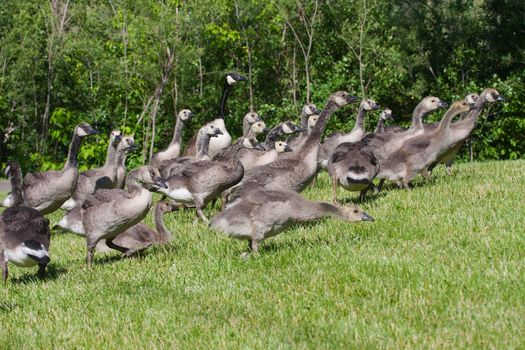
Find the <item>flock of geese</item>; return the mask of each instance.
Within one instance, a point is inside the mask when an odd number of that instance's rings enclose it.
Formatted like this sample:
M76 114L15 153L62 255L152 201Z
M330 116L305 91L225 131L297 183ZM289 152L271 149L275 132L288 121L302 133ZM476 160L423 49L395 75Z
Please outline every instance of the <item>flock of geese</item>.
M343 91L332 93L321 112L314 104L305 104L300 116L300 126L287 120L269 129L256 112L247 113L243 121L243 135L234 143L224 124L226 102L235 84L246 79L234 72L227 74L216 118L202 126L181 152L182 130L194 114L186 109L178 113L172 141L166 149L153 155L148 164L126 173L126 156L137 147L133 137L115 130L110 133L106 161L102 167L78 173L77 155L83 139L98 132L85 122L75 126L66 162L62 170L23 174L16 161L10 162L5 174L10 178L12 190L0 205L6 208L0 216L0 263L5 284L8 276L8 262L21 266L39 266L39 275L43 276L49 260L50 228L46 215L62 208L66 213L54 228L72 232L85 237L87 247L86 264L91 267L95 251L117 250L129 257L153 244L168 242L172 237L163 222L163 214L186 208L196 208L197 219L228 236L249 241L249 249L244 255L257 252L260 241L279 233L295 222L309 221L329 216L350 222L375 220L356 205L338 206L336 193L339 185L349 191L358 191L363 201L369 189L380 190L384 180L394 181L401 187L408 188L412 179L419 174L428 177L436 164L445 163L448 173L458 150L475 128L477 120L484 106L504 99L497 91L489 88L479 94L470 94L464 99L451 104L439 123L423 124L423 116L449 106L444 101L432 96L426 97L415 107L409 129L386 124L392 117L392 110L383 109L374 132L366 132L364 120L367 113L381 109L372 99L362 100ZM355 125L350 132L338 132L321 140L328 118L338 108L360 102ZM308 200L300 195L321 169L327 170L332 180L333 204ZM155 230L141 222L152 207L152 192L160 192L164 197L154 205ZM208 220L203 211L208 203L221 199L221 210ZM263 142L256 140L262 133L268 133ZM380 178L379 187L374 186L374 178ZM452 121L459 114L459 120Z

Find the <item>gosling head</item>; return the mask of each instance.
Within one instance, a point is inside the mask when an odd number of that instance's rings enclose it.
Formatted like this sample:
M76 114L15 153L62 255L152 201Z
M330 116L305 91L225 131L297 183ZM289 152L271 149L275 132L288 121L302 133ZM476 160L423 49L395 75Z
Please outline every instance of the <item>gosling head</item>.
M255 112L248 112L244 117L244 119L247 123L251 125L259 121L261 121L261 117Z
M210 137L218 137L218 136L223 134L223 132L218 128L217 128L213 125L209 125L203 128L203 132Z
M18 162L14 161L9 161L8 160L7 165L4 171L4 175L9 178L16 176L20 173L20 167Z
M470 103L465 99L457 101L456 101L451 105L450 109L454 109L458 114L461 113L470 111L473 107L474 109L474 104L472 103Z
M429 97L426 97L417 105L423 107L423 110L427 113L434 111L440 108L445 108L449 105L445 102L436 97L432 96L427 96Z
M265 148L254 138L244 138L242 142L243 147L251 149L255 149L261 151L265 151Z
M308 130L311 131L312 131L316 124L319 118L319 114L313 114L315 115L311 115L308 119Z
M177 211L180 209L180 206L170 201L162 200L158 202L157 203L156 207L161 213L165 213Z
M141 167L130 172L129 176L135 179L139 183L146 189L150 191L156 192L160 189L164 189L168 188L168 187L161 177L158 169L148 165L146 165ZM132 175L133 172L137 172L136 173Z
M194 114L191 110L187 109L183 109L178 113L178 117L181 121L185 122L191 119L194 115Z
M130 153L135 151L138 149L138 145L135 142L133 137L128 135L124 135L122 139L118 146L118 149L122 149L126 153Z
M246 81L247 79L236 72L232 72L228 74L227 73L226 80L227 84L231 86L235 85L237 82L242 81Z
M110 142L113 146L117 146L121 141L122 139L122 132L119 130L113 130L110 135Z
M264 133L269 131L269 130L266 126L266 125L263 121L260 121L253 123L251 127L251 131L257 135L258 134Z
M390 109L386 108L381 112L380 117L384 121L393 119L392 111Z
M276 141L275 144L275 148L278 153L291 152L294 150L285 142L283 141Z
M316 105L312 103L308 103L306 104L305 104L302 110L302 114L309 116L319 114L322 112L316 107Z
M370 221L374 221L375 219L371 216L369 215L360 208L356 206L345 206L340 208L342 216L349 222Z
M336 92L331 95L330 96L329 100L333 101L339 107L341 107L351 103L354 103L360 101L358 97L350 95L347 92L343 91L339 91L337 92Z
M469 103L471 104L475 104L478 99L479 99L479 95L475 93L470 93L465 96L465 100Z
M488 103L492 103L500 101L505 101L505 98L496 90L492 88L487 88L481 93L480 97L484 99L484 101Z
M287 121L281 124L281 126L282 132L285 134L291 134L297 132L301 132L306 131L300 127L292 122L291 121Z
M360 109L362 109L366 111L376 110L380 108L380 107L374 100L370 99L365 99L361 102L360 107Z
M91 125L85 122L82 122L75 127L75 131L74 131L76 135L82 138L83 137L91 135L99 133L98 132L98 131L94 129Z

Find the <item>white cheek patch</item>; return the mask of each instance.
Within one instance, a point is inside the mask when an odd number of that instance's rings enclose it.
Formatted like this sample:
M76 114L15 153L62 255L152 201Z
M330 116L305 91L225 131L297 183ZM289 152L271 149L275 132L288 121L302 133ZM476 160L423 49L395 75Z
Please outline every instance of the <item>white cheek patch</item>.
M227 82L230 86L234 85L237 81L232 77L229 74L226 78Z
M346 105L346 99L344 99L344 98L340 96L336 96L334 100L337 105L340 106Z
M89 135L84 131L84 129L82 128L78 128L77 131L77 135L81 137Z
M293 132L287 124L285 124L287 123L283 124L282 129L285 134L289 134L293 133Z
M493 98L492 94L487 94L485 100L490 103L495 102L494 98Z

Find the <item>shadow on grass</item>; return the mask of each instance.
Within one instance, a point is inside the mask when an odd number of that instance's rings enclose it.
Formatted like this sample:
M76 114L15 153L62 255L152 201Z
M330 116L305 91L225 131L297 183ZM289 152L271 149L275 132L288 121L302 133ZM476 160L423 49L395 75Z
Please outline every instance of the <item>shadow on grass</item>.
M55 280L69 271L66 268L57 266L53 264L49 264L46 269L46 272L43 278L41 279L37 276L37 272L38 268L35 268L35 273L27 273L19 277L10 279L10 282L14 284L23 284L34 283L40 281L50 281Z

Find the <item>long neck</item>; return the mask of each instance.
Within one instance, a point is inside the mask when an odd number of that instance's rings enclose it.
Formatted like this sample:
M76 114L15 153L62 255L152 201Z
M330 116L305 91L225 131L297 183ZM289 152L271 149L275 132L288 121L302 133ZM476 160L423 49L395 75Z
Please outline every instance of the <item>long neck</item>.
M256 132L252 129L254 128L250 128L250 129L246 137L249 138L257 139L257 136Z
M209 148L209 144L212 137L208 134L202 134L204 135L199 135L197 139L197 158L200 159L208 155Z
M225 115L225 110L226 102L232 90L232 86L225 82L222 93L220 101L218 114L216 118L221 119L223 119Z
M69 148L67 160L65 167L65 168L72 167L78 167L78 163L77 156L78 158L78 153L82 139L81 137L76 134L76 131L73 135L73 137Z
M110 143L108 147L106 159L104 167L105 166L106 167L111 166L116 164L118 159L116 155L118 146L115 146L111 140L110 139Z
M126 179L126 186L127 190L130 194L134 195L141 192L143 188L140 183L138 179L138 175L135 171L131 171L128 175Z
M251 126L252 126L250 122L245 118L244 120L243 118L243 137L248 137L248 135L251 130Z
M301 128L304 130L308 130L308 122L309 116L303 111L301 113L300 118L301 124Z
M354 130L359 129L363 129L364 131L364 120L366 112L364 108L362 107L360 107L358 111L358 114L356 119L356 123L353 129Z
M127 156L127 152L128 151L122 150L118 152L116 156L117 167L125 167L125 163Z
M176 144L181 144L182 135L182 131L184 126L184 122L179 118L177 118L174 130L173 139L172 137L171 145Z
M283 133L282 128L282 124L279 124L270 131L267 135L264 145L267 150L272 149L275 143L278 139Z
M410 128L413 129L419 130L423 129L423 124L422 119L423 117L428 111L425 110L424 106L421 102L420 104L418 104L414 110L412 117L412 124Z
M377 124L375 129L374 131L375 133L382 132L384 129L384 119L380 117Z
M467 121L472 124L472 127L476 127L475 126L480 115L486 102L486 97L483 93L478 99L475 104L474 108L470 110L464 120Z
M295 214L298 216L295 219L299 221L307 221L316 220L327 216L339 218L344 220L344 218L339 207L325 202L316 202L305 200L301 205L301 211Z
M437 130L442 131L449 128L452 120L455 116L459 113L457 109L453 107L452 107L447 110L447 111L440 122L440 123Z
M22 197L22 175L20 167L18 163L13 162L10 167L10 173L11 195L13 199L13 206L20 206L23 200Z
M328 101L320 115L312 131L306 138L303 146L298 153L296 159L303 159L310 151L314 147L318 146L323 132L324 132L328 119L333 112L338 108L337 104L333 100L328 100Z
M158 204L155 208L154 213L154 218L155 226L157 230L158 237L156 238L161 242L167 242L171 240L172 239L172 235L171 233L166 227L163 220L163 212L159 205Z

